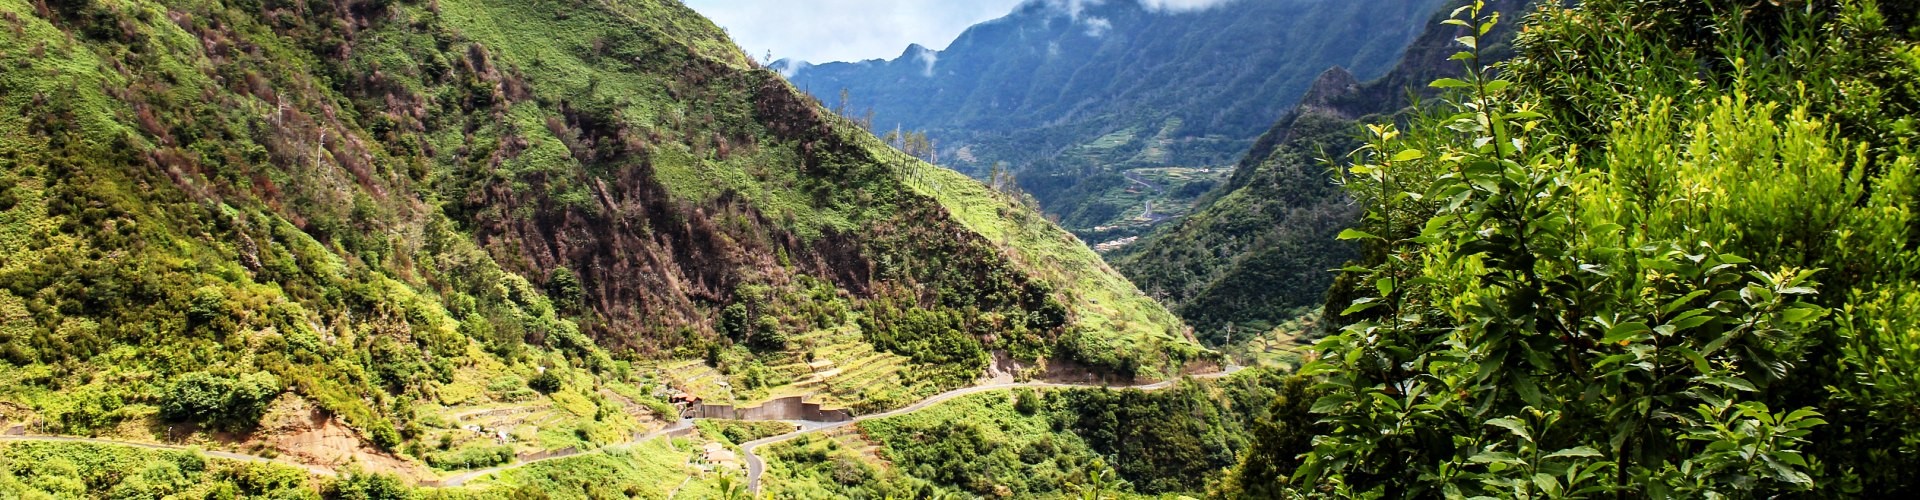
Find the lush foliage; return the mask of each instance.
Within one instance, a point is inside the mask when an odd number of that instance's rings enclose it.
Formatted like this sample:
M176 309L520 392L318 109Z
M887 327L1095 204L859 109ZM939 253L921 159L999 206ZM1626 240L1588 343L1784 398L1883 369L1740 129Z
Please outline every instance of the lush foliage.
M194 452L148 450L130 447L69 443L23 443L0 444L0 490L10 498L265 498L291 499L318 498L305 471L291 467L208 459Z
M1913 411L1919 399L1906 382L1879 383L1911 374L1916 260L1911 104L1920 80L1913 9L1864 1L1773 3L1610 0L1533 12L1504 78L1481 65L1478 38L1460 38L1469 76L1433 83L1452 92L1446 108L1401 127L1373 126L1361 160L1341 177L1368 212L1360 226L1341 235L1369 246L1370 263L1347 270L1361 289L1340 315L1351 325L1315 347L1319 358L1301 371L1318 379L1313 446L1290 480L1296 492L1351 496L1759 496L1810 489L1824 496L1914 489ZM1469 4L1449 22L1486 34L1501 17Z
M793 424L777 421L745 421L702 419L695 422L696 427L706 436L712 439L738 445L764 438L792 432L794 428Z
M1358 256L1351 245L1333 238L1357 218L1357 211L1340 188L1327 178L1326 162L1360 146L1353 122L1339 117L1309 114L1286 119L1268 134L1285 137L1284 141L1250 154L1228 183L1217 189L1201 211L1125 250L1115 265L1149 294L1163 300L1194 327L1203 340L1216 344L1251 338L1298 314L1300 308L1321 305L1337 268Z
M278 380L269 373L253 373L234 378L199 372L185 375L171 384L163 394L160 406L160 415L170 419L204 423L223 429L244 430L257 422L266 408L283 390Z
M1449 59L1457 36L1471 34L1461 27L1441 23L1451 5L1435 14L1435 22L1415 39L1392 69L1378 79L1363 81L1339 66L1322 73L1296 105L1256 141L1225 182L1199 198L1193 214L1176 224L1164 225L1115 253L1114 265L1152 295L1170 304L1207 342L1224 343L1247 339L1300 316L1299 308L1322 306L1330 295L1344 307L1353 283L1336 281L1335 270L1357 256L1355 245L1334 239L1338 232L1358 221L1360 210L1327 172L1351 164L1351 156L1362 144L1362 124L1404 121L1420 101L1440 92L1426 85L1435 78L1460 76L1462 67ZM1477 37L1484 41L1483 59L1504 59L1515 31L1510 24ZM1520 12L1532 0L1498 0L1488 3L1490 9Z
M1130 495L1159 495L1202 492L1254 444L1249 441L1251 429L1267 419L1283 379L1280 374L1249 372L1218 382L1182 382L1173 388L1153 392L1082 389L1041 391L1026 389L969 396L906 415L860 423L859 441L846 438L798 440L772 447L773 493L794 496L924 496L938 492L956 492L989 497L1073 497L1092 490ZM867 439L880 449L871 458L860 450Z

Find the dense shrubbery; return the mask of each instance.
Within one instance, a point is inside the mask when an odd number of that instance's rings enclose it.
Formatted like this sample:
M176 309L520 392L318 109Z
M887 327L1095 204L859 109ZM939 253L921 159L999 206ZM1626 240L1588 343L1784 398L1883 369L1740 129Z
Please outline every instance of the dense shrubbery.
M450 450L430 452L424 458L429 465L444 470L459 470L484 468L514 462L515 454L512 446L498 445L465 445Z
M1871 1L1745 3L1734 1L1607 0L1544 8L1530 17L1505 81L1483 67L1434 85L1454 90L1451 107L1406 127L1373 126L1363 160L1345 175L1349 191L1368 208L1364 223L1341 236L1368 244L1369 265L1348 269L1360 297L1342 306L1347 328L1316 346L1320 358L1301 370L1316 380L1315 423L1277 421L1275 445L1306 446L1299 429L1314 428L1311 448L1251 455L1237 485L1250 495L1294 466L1286 457L1308 451L1285 487L1340 496L1767 496L1793 491L1829 496L1914 489L1914 413L1888 410L1920 407L1909 380L1916 357L1908 326L1920 273L1915 249L1913 92L1920 87L1920 47L1911 8L1882 11ZM1486 33L1495 17L1470 6L1453 22ZM1467 36L1462 60L1476 64L1480 41Z
M793 424L777 421L745 421L703 419L696 421L697 429L711 438L739 445L744 443L793 431Z
M267 373L249 373L236 378L202 372L196 372L183 376L168 386L161 399L160 415L171 420L193 422L224 430L248 430L257 422L268 406L284 390L277 378Z
M305 470L285 466L210 460L191 452L149 450L130 447L72 443L0 443L0 492L11 498L74 498L97 497L124 498L271 498L293 499L317 498Z

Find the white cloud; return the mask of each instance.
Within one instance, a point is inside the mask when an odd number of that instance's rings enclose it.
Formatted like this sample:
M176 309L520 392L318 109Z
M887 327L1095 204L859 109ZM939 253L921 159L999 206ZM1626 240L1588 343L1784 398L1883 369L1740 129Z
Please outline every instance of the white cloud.
M758 58L771 51L774 58L786 58L820 63L897 57L909 44L918 43L939 51L971 25L1008 15L1022 0L682 0L685 4L727 29L729 35L751 55Z
M749 54L757 58L771 53L774 58L822 62L895 58L906 47L915 43L940 51L971 25L1006 16L1021 4L1040 4L1057 10L1075 22L1084 23L1088 36L1101 36L1112 29L1111 23L1099 17L1082 17L1089 7L1104 5L1108 0L681 0L686 4L728 30L729 35ZM1146 8L1166 12L1181 12L1209 8L1238 0L1120 0L1135 1Z
M1231 2L1236 0L1139 0L1140 4L1149 9L1155 10L1179 12L1205 9Z
M1097 17L1088 17L1083 22L1086 26L1086 32L1087 36L1097 38L1104 36L1106 32L1111 30L1112 26L1111 22L1103 18Z
M939 54L932 50L922 47L915 55L916 60L924 65L923 72L923 76L931 78L934 74L934 68L939 58Z

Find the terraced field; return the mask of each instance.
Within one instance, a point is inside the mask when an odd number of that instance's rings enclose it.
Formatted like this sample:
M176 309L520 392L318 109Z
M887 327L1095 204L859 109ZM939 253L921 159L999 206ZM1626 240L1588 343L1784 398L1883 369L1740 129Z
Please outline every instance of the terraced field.
M862 413L896 407L938 391L935 387L913 382L904 375L912 366L907 357L876 350L862 338L856 329L816 330L790 339L795 349L762 358L765 370L760 374L765 386L751 387L741 369L727 375L697 359L662 365L661 370L674 387L710 402L752 406L774 399L795 396L805 396L829 409L847 408Z

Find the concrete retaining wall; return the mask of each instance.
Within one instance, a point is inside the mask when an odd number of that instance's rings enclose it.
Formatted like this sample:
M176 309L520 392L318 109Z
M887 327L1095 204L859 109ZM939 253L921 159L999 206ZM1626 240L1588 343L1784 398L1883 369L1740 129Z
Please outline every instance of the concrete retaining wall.
M805 402L801 395L772 400L758 407L738 408L730 405L700 404L689 408L685 417L700 418L742 420L764 420L777 421L798 420L822 422L840 422L852 420L854 416L846 409L824 410L816 403Z

